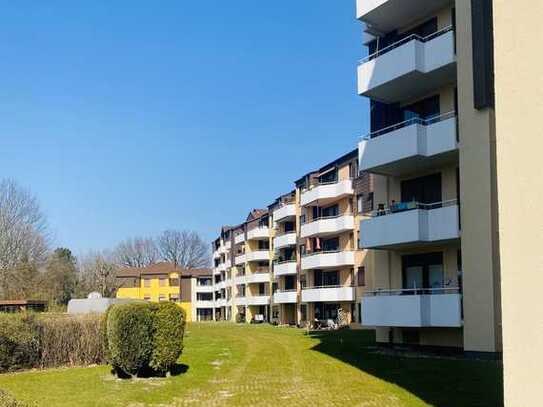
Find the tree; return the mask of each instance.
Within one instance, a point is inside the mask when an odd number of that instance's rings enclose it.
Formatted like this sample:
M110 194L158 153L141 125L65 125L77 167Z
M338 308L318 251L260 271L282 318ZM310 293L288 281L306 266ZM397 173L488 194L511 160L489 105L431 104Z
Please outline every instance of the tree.
M141 268L156 263L159 257L159 252L153 239L149 238L136 237L127 239L118 245L114 253L117 264L124 266Z
M47 298L50 302L59 305L67 305L68 301L73 297L75 291L77 275L76 264L76 260L69 249L63 248L57 248L49 257L46 264L45 270L40 277L40 287L46 292Z
M20 187L16 182L10 179L2 179L0 183L0 295L6 296L6 286L8 282L8 272L12 271L22 265L34 267L45 259L48 248L49 241L46 218L42 212L35 196L29 191Z
M158 247L163 260L170 262L177 266L188 269L202 268L209 266L209 260L208 245L195 231L188 231L166 230L158 237L157 242Z
M113 297L119 287L119 283L116 278L118 267L111 258L113 257L106 252L91 252L83 258L79 265L79 274L77 290L78 296L85 297L91 292L95 291L100 293L104 297Z

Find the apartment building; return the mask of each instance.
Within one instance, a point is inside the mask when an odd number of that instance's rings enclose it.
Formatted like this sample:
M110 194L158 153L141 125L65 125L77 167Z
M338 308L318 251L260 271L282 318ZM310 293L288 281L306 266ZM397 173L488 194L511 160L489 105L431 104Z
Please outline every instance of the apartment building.
M212 275L210 269L183 269L171 263L163 262L142 268L128 267L122 269L116 276L119 286L116 296L117 298L146 300L155 302L170 301L177 303L183 308L186 314L187 321L204 321L213 320L213 308L214 308Z
M361 223L361 246L371 252L373 280L362 300L362 324L375 327L378 342L458 348L468 352L493 354L501 351L500 297L500 275L497 239L496 176L493 157L494 141L494 116L488 38L484 10L471 10L470 1L437 0L419 0L410 2L358 0L357 15L364 24L364 40L369 53L358 65L358 93L371 101L371 132L359 142L359 170L373 174L375 207Z
M227 226L222 228L220 237L213 242L215 309L215 319L242 322L261 322L270 321L271 282L271 251L270 246L272 229L270 227L270 219L267 209L253 209L243 223L235 226Z
M358 150L354 150L315 171L310 172L295 182L295 189L279 198L265 209L253 210L243 224L221 228L221 235L213 244L215 296L216 301L215 318L241 322L255 322L264 321L287 325L299 325L321 321L337 321L340 313L347 323L360 322L359 308L356 304L361 297L366 283L366 255L358 246L360 216L372 207L371 178L368 174L358 175ZM232 260L225 264L223 258Z

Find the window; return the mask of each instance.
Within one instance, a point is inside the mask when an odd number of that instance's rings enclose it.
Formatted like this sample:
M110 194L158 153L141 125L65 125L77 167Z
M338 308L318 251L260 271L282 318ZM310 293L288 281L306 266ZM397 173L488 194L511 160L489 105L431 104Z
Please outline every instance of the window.
M321 244L323 252L324 251L335 251L339 250L339 237L334 237L336 238L327 239L323 239Z
M358 268L357 283L358 286L364 286L366 285L365 278L365 267L363 266Z
M144 287L148 288L151 287L151 279L146 277L145 279L144 277Z
M436 173L430 175L407 180L401 182L401 198L402 202L416 202L428 204L433 203L438 203L442 201L442 192L441 173Z
M266 293L265 287L265 283L259 283L258 285L259 295L265 295Z
M330 286L339 286L339 271L329 271L315 270L314 275L315 280L314 285L315 287Z
M200 301L212 301L212 293L197 293L197 300Z
M294 222L289 222L291 221L284 223L284 232L287 233L294 231L295 231L295 226Z
M372 192L371 191L368 195L367 201L367 205L368 211L372 211L374 208L374 193Z
M339 212L339 208L338 204L336 204L330 207L322 208L321 213L321 217L333 217L338 216Z
M320 184L337 182L338 178L338 173L337 168L335 168L331 170L322 175L319 176L318 181Z
M442 251L441 252L430 253L415 255L407 255L402 257L403 279L403 288L411 290L420 289L434 289L443 287L445 284L444 278L443 255Z
M144 300L146 301L150 301L151 299L151 298L150 294L144 294Z
M258 243L258 249L261 250L268 250L270 246L269 245L269 241L267 240L259 240Z
M292 275L286 275L284 278L284 284L285 290L292 290L296 289L296 276Z

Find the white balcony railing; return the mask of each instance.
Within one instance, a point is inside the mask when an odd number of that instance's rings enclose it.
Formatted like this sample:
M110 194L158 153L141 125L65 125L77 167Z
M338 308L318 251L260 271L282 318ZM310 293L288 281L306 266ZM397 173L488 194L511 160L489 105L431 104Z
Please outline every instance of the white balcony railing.
M266 250L258 250L250 252L246 252L245 255L245 259L247 262L256 261L269 261L270 257L270 253L268 249L264 249Z
M235 244L239 244L244 242L245 240L245 234L243 233L239 233L241 234L236 235L234 239Z
M424 120L417 117L374 132L362 138L359 144L359 169L363 171L396 176L417 171L435 165L435 160L440 159L442 164L448 155L451 161L458 156L452 153L457 151L457 123L456 114L454 111ZM429 158L422 161L421 158Z
M220 272L223 272L227 270L228 266L226 262L222 262L224 263L220 263L216 269Z
M213 285L209 284L211 285L196 285L195 291L198 292L202 293L206 293L213 292Z
M332 268L346 266L353 266L355 261L354 251L347 250L343 251L326 251L311 253L313 254L302 256L301 265L302 270L320 269L327 268Z
M337 234L354 229L354 216L350 214L343 214L343 215L328 217L322 217L314 220L301 226L301 237L304 238L321 235Z
M362 324L366 326L407 327L462 327L461 297L458 288L445 288L423 289L379 290L366 293L362 299L361 306Z
M265 239L269 238L270 232L269 228L266 226L260 226L262 227L257 227L247 231L247 240L264 239Z
M355 301L355 288L350 286L323 286L319 287L303 288L301 298L302 302L336 302Z
M285 247L296 245L297 239L296 232L294 231L290 232L276 236L274 239L274 246L277 250L278 249Z
M275 292L273 296L273 302L277 304L297 303L297 290L295 289L293 290L280 290Z
M271 278L271 274L268 272L263 272L259 273L255 273L247 274L245 276L245 283L249 284L252 283L266 283L270 282Z
M276 262L274 265L274 276L276 277L284 275L295 275L297 272L297 264L296 259L292 261L280 262Z
M373 249L393 249L409 244L418 244L451 240L459 238L459 208L456 199L442 202L430 204L424 204L413 202L402 202L386 209L374 211L369 219L362 219L360 227L362 232L360 238L360 244L362 248Z
M358 68L358 93L382 102L391 103L404 99L408 96L412 98L425 94L431 90L450 82L455 76L456 59L454 47L454 33L451 26L425 37L411 35L362 59Z
M240 265L245 263L246 261L246 255L244 254L240 254L235 257L235 265Z
M247 305L266 305L270 303L270 296L268 295L260 295L258 296L250 296L246 297L247 303Z
M320 202L324 203L339 199L353 194L352 180L348 179L337 182L317 184L302 192L301 197L301 205L304 206Z
M233 302L234 302L236 306L244 306L248 305L248 300L246 296L236 296Z
M197 300L196 303L196 307L199 308L212 308L215 306L215 302L212 300Z
M296 216L296 208L294 203L289 203L291 204L286 204L277 209L273 212L273 219L275 222L279 222L288 219L292 218Z

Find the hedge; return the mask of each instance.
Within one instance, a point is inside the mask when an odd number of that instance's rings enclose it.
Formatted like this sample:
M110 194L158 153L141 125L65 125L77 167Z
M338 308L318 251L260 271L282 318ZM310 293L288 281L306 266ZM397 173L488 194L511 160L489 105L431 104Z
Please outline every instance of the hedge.
M173 303L133 303L113 305L108 309L105 326L106 330L107 356L114 370L119 376L131 375L164 374L174 366L182 352L185 323L185 316L183 310Z
M98 364L106 362L103 351L102 337L100 333L101 316L96 314L80 316L22 313L9 314L0 312L0 372L12 371L37 367L51 367Z
M153 349L153 339L154 319L152 307L148 304L127 304L115 305L109 310L106 324L107 328L108 354L110 362L114 369L118 373L123 372L129 375L137 374L148 368Z
M183 349L183 340L185 325L185 315L183 310L173 303L159 303L155 312L154 325L154 329L153 352L150 363L150 367L160 373L165 373L175 365L181 354Z

